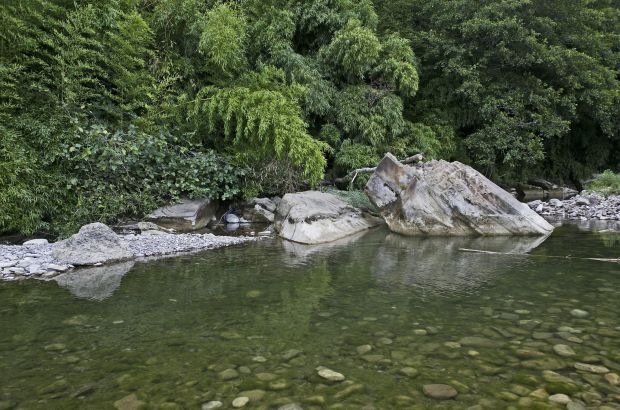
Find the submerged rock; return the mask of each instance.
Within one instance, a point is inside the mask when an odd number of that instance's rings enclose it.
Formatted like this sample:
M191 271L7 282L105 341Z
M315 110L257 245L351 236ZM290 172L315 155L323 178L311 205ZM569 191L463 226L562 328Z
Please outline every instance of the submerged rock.
M439 400L446 400L451 399L457 396L458 394L457 390L452 387L448 385L442 384L428 384L423 386L423 391L425 395L431 398Z
M401 164L393 155L387 153L368 182L365 190L370 199L381 211L383 217L392 231L407 235L547 235L553 230L552 226L527 206L472 168L459 162L431 161L414 167Z
M109 227L101 223L92 223L81 227L78 233L73 235L67 239L56 243L52 247L52 255L55 259L64 263L75 265L92 265L125 260L129 259L133 256L127 247L126 243Z
M327 368L323 367L319 367L318 369L317 367L318 373L318 375L323 378L330 381L341 381L345 380L345 376L343 374L339 373Z
M380 219L365 214L331 194L315 191L285 194L277 208L274 225L280 236L291 241L307 244L316 244L334 241L381 224Z

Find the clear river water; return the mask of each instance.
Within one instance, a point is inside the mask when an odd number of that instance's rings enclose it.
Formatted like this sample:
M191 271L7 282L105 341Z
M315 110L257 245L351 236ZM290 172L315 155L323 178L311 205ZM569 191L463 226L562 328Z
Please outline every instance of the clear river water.
M0 283L0 409L202 409L222 403L221 409L230 409L235 398L249 397L245 408L279 409L460 409L567 408L555 401L573 400L568 409L620 409L620 264L579 258L620 258L620 233L565 224L547 238L407 238L378 229L328 245L306 246L271 239L179 257L93 268L89 281L29 281ZM422 388L429 384L447 384L459 394L447 401L427 396ZM344 381L328 381L316 373L320 365L344 375ZM517 254L491 254L464 252L462 248Z

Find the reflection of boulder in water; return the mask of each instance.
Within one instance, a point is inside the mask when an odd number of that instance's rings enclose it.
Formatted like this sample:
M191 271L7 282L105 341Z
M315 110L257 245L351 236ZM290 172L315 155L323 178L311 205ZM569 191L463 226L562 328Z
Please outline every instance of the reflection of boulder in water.
M285 251L286 251L283 257L283 261L286 265L293 266L307 264L313 257L321 255L324 256L345 248L351 245L370 233L369 229L349 236L327 243L308 245L290 241L282 241L282 245Z
M430 237L426 238L416 237L407 237L396 234L389 234L377 251L373 268L373 274L379 282L389 286L398 285L422 287L432 293L466 293L479 287L496 276L522 267L529 263L528 259L520 256L479 254L459 251L460 248L464 248L507 253L526 253L531 251L542 243L547 237Z
M133 267L134 262L127 262L112 265L97 267L80 269L75 271L60 275L54 278L60 286L69 290L75 297L100 301L110 297L116 289L120 286L122 277Z

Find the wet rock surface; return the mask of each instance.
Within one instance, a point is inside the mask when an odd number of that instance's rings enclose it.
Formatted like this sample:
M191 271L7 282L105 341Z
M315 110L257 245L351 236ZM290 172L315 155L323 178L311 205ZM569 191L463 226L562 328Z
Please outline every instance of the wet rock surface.
M528 206L542 216L547 217L580 220L613 220L620 221L620 196L613 196L605 197L596 193L591 193L583 192L571 198L563 200L556 199L552 199L547 202L539 200L528 202Z

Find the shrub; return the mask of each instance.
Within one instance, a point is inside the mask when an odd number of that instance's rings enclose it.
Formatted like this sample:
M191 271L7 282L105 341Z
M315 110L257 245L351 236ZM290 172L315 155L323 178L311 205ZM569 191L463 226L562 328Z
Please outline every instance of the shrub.
M606 196L611 195L620 195L620 173L615 173L610 170L606 170L601 174L597 176L594 180L587 184L587 190L594 191Z

